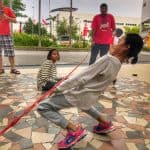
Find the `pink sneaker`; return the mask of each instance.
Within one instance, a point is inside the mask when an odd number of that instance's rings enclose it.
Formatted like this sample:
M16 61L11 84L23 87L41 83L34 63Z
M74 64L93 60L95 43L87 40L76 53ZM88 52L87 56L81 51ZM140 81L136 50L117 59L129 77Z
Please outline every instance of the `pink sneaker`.
M114 130L115 130L115 128L112 123L113 122L111 122L104 124L100 124L100 123L97 125L93 127L93 132L98 134L103 133L108 133Z
M63 149L70 148L71 147L79 141L86 136L86 132L85 129L80 128L76 131L74 132L68 132L67 136L61 141L58 143L58 147L59 149Z

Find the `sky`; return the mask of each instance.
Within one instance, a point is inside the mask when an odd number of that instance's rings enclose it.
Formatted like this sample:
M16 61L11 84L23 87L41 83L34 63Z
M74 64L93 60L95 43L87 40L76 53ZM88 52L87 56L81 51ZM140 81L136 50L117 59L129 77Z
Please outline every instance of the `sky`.
M104 2L108 4L108 12L114 15L114 16L131 17L136 17L140 18L141 17L142 5L143 0L73 0L73 7L78 8L78 12L90 13L94 14L98 14L99 12L99 5ZM70 0L41 0L42 2L42 9L41 7L42 14L42 18L44 19L48 18L49 14L49 9L51 10L56 8L65 7L69 7L70 5ZM22 0L23 3L26 4L26 10L24 13L28 16L34 19L37 19L38 17L38 1L40 0ZM55 15L53 12L51 15ZM49 1L50 3L50 8L49 5Z

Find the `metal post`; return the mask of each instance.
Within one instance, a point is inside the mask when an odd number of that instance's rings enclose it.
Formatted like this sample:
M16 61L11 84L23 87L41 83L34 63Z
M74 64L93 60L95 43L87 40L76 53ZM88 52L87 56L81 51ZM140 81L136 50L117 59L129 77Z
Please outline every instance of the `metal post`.
M69 23L70 27L69 31L70 41L69 42L71 48L72 43L71 39L72 41L72 0L70 0L70 12Z
M33 12L32 17L32 36L34 32L34 6L32 6L33 11L32 14Z
M38 46L41 47L41 0L39 0L39 9L38 20L39 24L38 25L38 29L39 41Z
M51 9L50 8L51 4L50 0L49 1L49 24L50 36L52 35L52 28L51 17L50 13Z

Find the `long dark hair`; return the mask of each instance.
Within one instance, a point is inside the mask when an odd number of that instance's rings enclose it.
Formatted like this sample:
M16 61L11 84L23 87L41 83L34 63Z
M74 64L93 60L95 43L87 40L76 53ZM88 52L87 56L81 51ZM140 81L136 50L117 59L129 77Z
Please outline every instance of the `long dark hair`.
M138 59L138 55L141 50L143 46L143 39L138 34L132 33L130 33L126 35L125 41L126 45L130 46L129 47L128 56L127 54L128 58L133 58L131 60L131 64L133 64L137 63Z
M59 53L57 49L53 49L49 50L47 57L47 60L51 60L51 58L53 51L56 51L59 57L58 59L59 61L60 57Z

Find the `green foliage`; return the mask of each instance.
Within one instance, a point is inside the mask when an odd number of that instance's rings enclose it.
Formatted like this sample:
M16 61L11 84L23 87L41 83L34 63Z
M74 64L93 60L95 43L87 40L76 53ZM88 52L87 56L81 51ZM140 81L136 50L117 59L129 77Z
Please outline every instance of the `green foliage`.
M78 32L79 28L75 21L73 19L72 24L72 29L71 34L72 32L72 38L75 39L78 37Z
M21 13L23 12L21 11L24 11L26 7L26 5L22 3L22 0L12 0L12 9L13 9L15 14L16 14L17 17L26 17L26 15ZM9 8L10 4L9 1L11 0L3 0L4 5L8 6Z
M33 22L32 21L30 17L26 23L25 21L25 25L23 27L23 31L26 33L31 34L32 32L32 26L34 26Z
M19 34L21 33L15 33L13 34L14 40L14 42L16 46L34 46L38 45L38 37L35 35L31 36L27 34L23 33Z
M125 31L126 35L128 33L135 33L139 34L140 30L140 27L139 26L131 27L125 26L124 29L125 27Z
M90 48L90 44L86 41L77 41L79 42L75 42L72 46L74 48Z
M150 52L150 47L145 47L147 46L143 47L143 50L149 52Z
M15 46L38 46L38 42L39 38L37 35L31 35L24 33L14 33L14 42ZM50 41L48 37L44 36L42 37L41 38L41 45L44 47L55 46L57 45L56 42L54 42Z
M50 45L56 46L56 43L54 43L51 41L50 41L48 37L42 37L41 40L41 46L43 47L47 47L52 46Z
M33 22L31 18L29 18L27 22L25 24L23 28L23 31L28 34L38 34L38 27L39 23L35 24ZM41 35L47 35L47 31L45 27L41 27Z
M146 30L150 29L150 23L145 22L144 24L143 22L142 29L143 31Z
M70 35L69 34L70 27L66 19L64 17L62 21L58 21L56 28L57 33L58 37L66 35ZM72 35L72 39L77 39L78 37L77 33L79 29L77 24L76 24L74 20L72 22L72 30L71 28Z
M57 27L56 25L56 29L58 37L65 35L68 35L69 33L69 27L67 23L67 21L64 17L63 20L58 22Z

